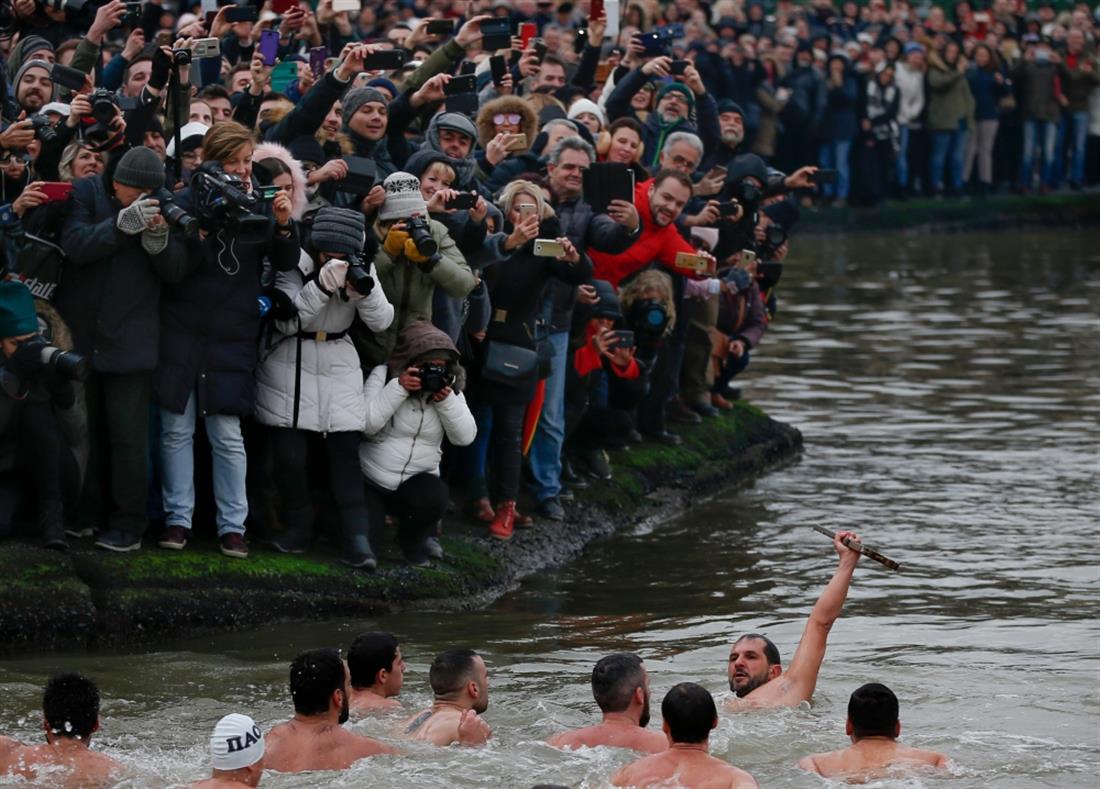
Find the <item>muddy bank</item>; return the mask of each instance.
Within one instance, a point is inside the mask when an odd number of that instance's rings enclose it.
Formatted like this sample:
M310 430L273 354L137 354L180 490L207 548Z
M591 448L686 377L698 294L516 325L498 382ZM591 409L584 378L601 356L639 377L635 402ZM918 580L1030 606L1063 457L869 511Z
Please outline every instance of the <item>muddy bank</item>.
M614 479L578 492L576 502L566 502L567 520L562 524L538 523L534 529L519 531L508 545L486 538L484 527L454 520L445 525L445 559L424 570L403 566L394 547L382 546L379 571L371 574L348 570L324 544L307 556L285 556L263 546L254 546L249 560L221 557L214 543L192 543L182 553L159 550L148 536L140 554L115 555L93 550L87 541L77 541L66 555L15 542L0 547L0 651L72 650L139 643L204 632L235 630L277 621L368 615L410 608L473 607L486 604L534 572L564 564L579 555L589 542L640 522L689 506L702 495L739 483L797 455L802 441L799 432L741 401L732 412L680 431L686 441L675 449L646 443L613 454Z
M1078 192L1040 196L997 196L984 199L970 198L937 200L917 199L906 201L892 201L872 207L849 206L842 208L825 207L803 210L796 231L797 235L832 235L900 231L939 233L1027 226L1085 227L1100 225L1100 192Z

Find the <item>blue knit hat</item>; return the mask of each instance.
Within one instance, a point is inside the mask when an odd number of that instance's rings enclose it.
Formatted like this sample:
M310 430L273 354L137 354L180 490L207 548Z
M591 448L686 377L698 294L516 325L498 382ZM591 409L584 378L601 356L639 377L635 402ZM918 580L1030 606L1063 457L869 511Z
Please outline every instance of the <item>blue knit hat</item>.
M9 281L0 281L0 338L18 337L39 332L39 327L32 294L28 287L23 282Z

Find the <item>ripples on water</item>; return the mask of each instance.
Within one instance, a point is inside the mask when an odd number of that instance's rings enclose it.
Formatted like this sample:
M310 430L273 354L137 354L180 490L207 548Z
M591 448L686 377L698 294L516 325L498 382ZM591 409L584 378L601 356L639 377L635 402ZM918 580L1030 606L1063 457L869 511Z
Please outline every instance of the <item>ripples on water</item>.
M746 393L773 415L803 429L807 449L801 462L696 508L676 521L622 535L596 546L575 566L539 576L486 611L451 615L420 613L371 622L310 624L161 646L163 652L17 659L0 663L0 731L31 739L39 737L39 692L46 675L76 668L99 678L105 697L101 747L137 768L136 788L207 775L205 739L218 716L248 710L266 727L287 718L286 664L298 650L320 645L347 645L358 630L381 625L399 634L412 669L402 697L411 711L428 704L426 672L433 653L452 644L472 644L490 663L491 703L487 717L498 737L485 752L408 747L412 758L371 760L340 776L266 776L263 786L527 786L543 780L596 787L631 755L602 749L562 755L541 743L553 732L595 720L587 679L594 661L611 650L639 650L653 678L655 726L664 690L687 679L725 693L725 660L732 633L766 630L789 660L810 607L835 566L830 547L808 524L853 528L905 567L896 575L862 562L844 615L832 633L813 708L722 717L711 751L753 772L764 786L819 786L792 766L805 753L842 746L846 698L862 682L883 681L899 694L905 742L948 752L958 760L951 774L878 782L884 786L1095 786L1100 768L1100 602L1097 540L1100 385L1100 236L1094 232L1061 232L833 239L800 244L782 285L780 314L745 380ZM395 719L371 719L356 728L387 737Z

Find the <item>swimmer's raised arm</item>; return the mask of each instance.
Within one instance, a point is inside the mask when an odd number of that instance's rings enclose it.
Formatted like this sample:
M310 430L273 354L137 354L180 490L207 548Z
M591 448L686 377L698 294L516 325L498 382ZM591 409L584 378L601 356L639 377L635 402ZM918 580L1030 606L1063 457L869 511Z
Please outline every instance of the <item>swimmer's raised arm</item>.
M791 688L802 700L809 700L814 692L818 675L826 650L828 634L841 612L850 586L854 570L860 558L860 553L844 545L842 541L846 536L858 542L859 536L850 531L839 531L834 540L834 545L839 557L838 566L832 578L814 606L797 649L785 676Z

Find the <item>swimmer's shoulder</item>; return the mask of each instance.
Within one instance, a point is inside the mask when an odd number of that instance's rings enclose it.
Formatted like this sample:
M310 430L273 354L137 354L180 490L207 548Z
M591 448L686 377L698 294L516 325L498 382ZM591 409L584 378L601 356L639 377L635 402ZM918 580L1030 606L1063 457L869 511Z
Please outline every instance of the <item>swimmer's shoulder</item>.
M945 754L935 751L910 747L906 747L902 753L906 759L924 764L928 764L941 769L949 767L950 762L950 758Z

